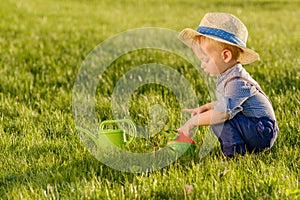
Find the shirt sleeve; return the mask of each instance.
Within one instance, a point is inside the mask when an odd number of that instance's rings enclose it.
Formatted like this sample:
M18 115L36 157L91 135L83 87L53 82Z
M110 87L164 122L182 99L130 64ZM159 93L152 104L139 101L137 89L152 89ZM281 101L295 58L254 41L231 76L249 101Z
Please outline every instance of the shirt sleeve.
M229 82L228 83L224 89L224 94L218 96L217 94L218 101L214 109L218 110L222 112L225 112L230 115L230 119L232 119L235 115L243 110L242 104L250 97L254 95L255 91L255 89L248 83L242 80L237 79Z

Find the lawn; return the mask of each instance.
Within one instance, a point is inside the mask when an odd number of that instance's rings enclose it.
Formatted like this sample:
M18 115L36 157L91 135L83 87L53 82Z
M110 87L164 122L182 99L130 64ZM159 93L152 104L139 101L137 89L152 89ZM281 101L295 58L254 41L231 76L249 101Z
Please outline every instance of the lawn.
M298 199L300 195L299 179L300 151L299 144L300 104L300 50L299 1L239 1L235 0L223 1L194 1L171 0L163 1L146 0L112 1L104 0L100 1L16 0L7 0L0 3L0 153L0 198L5 199L254 199ZM171 35L187 27L196 29L204 13L213 11L229 12L239 17L249 29L248 46L260 53L261 61L246 66L247 70L260 84L273 103L280 130L278 139L272 149L263 153L241 157L228 161L222 154L218 143L203 156L183 157L165 166L150 170L137 170L131 168L123 171L110 166L97 157L87 138L76 130L75 125L89 126L84 120L76 116L76 88L83 66L99 44L112 49L109 55L118 56L117 52L127 48L129 42L125 40L114 44L114 38L126 36L131 31L158 30ZM176 92L177 86L181 89L181 83L187 83L195 92L192 104L202 104L214 98L210 92L213 81L195 68L189 60L175 53L180 45L174 48L172 40L164 35L157 36L149 31L149 35L145 35L140 40L133 37L138 42L157 38L158 43L173 48L173 52L156 48L143 48L127 52L111 62L101 76L96 75L95 94L92 98L95 103L90 114L99 121L121 117L111 109L127 98L131 100L117 111L122 114L124 109L142 133L145 127L158 132L151 132L150 137L138 138L126 147L128 151L147 154L164 147L166 140L165 134L156 130L166 130L176 128L182 124L181 115L182 104L186 105L184 99L178 100ZM157 80L167 81L170 72L172 86L153 83L138 85L147 78L146 67L142 72L144 66L158 66ZM114 88L139 72L142 76L132 77L133 85L137 85L137 89L127 96L120 93L112 98L116 91ZM196 152L200 152L206 137L209 133L209 128L197 128L195 138L197 145ZM193 188L190 192L185 190L188 185ZM79 106L91 106L83 102ZM185 79L180 80L178 75L183 75ZM121 165L126 166L126 159Z

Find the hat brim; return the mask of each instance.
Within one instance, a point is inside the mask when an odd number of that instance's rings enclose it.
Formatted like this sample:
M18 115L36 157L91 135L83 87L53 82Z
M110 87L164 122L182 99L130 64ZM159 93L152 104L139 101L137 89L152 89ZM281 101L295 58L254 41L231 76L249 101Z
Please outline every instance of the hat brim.
M187 45L187 46L192 47L192 43L196 36L204 36L211 39L238 47L238 48L242 49L243 52L241 53L239 58L238 60L240 63L245 65L248 64L252 63L258 60L260 60L259 54L253 50L246 47L245 47L238 45L232 43L220 38L208 35L202 34L192 29L188 28L182 30L179 35L178 37L181 41Z

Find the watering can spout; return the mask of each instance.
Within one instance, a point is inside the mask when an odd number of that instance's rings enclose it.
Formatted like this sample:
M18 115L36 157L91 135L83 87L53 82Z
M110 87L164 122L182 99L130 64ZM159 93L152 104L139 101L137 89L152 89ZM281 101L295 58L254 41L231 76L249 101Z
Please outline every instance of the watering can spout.
M91 132L90 131L79 126L74 127L78 130L83 132L84 133L97 144L98 141L96 135Z

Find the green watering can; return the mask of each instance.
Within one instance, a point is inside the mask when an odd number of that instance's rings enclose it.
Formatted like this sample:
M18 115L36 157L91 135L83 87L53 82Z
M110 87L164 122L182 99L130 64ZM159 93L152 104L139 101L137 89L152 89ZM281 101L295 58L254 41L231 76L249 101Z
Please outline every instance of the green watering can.
M98 135L95 135L89 131L81 127L77 126L75 128L85 133L95 142L97 146L101 146L103 147L107 146L100 140L104 141L103 137L105 137L113 144L119 147L129 144L132 142L136 135L136 128L134 124L131 120L123 119L119 120L108 120L101 122L100 126L99 127L99 131ZM105 129L105 126L109 124L117 124L119 123L127 123L130 127L132 129L132 133L133 133L132 137L127 141L125 130L119 129ZM106 145L109 146L109 144Z

